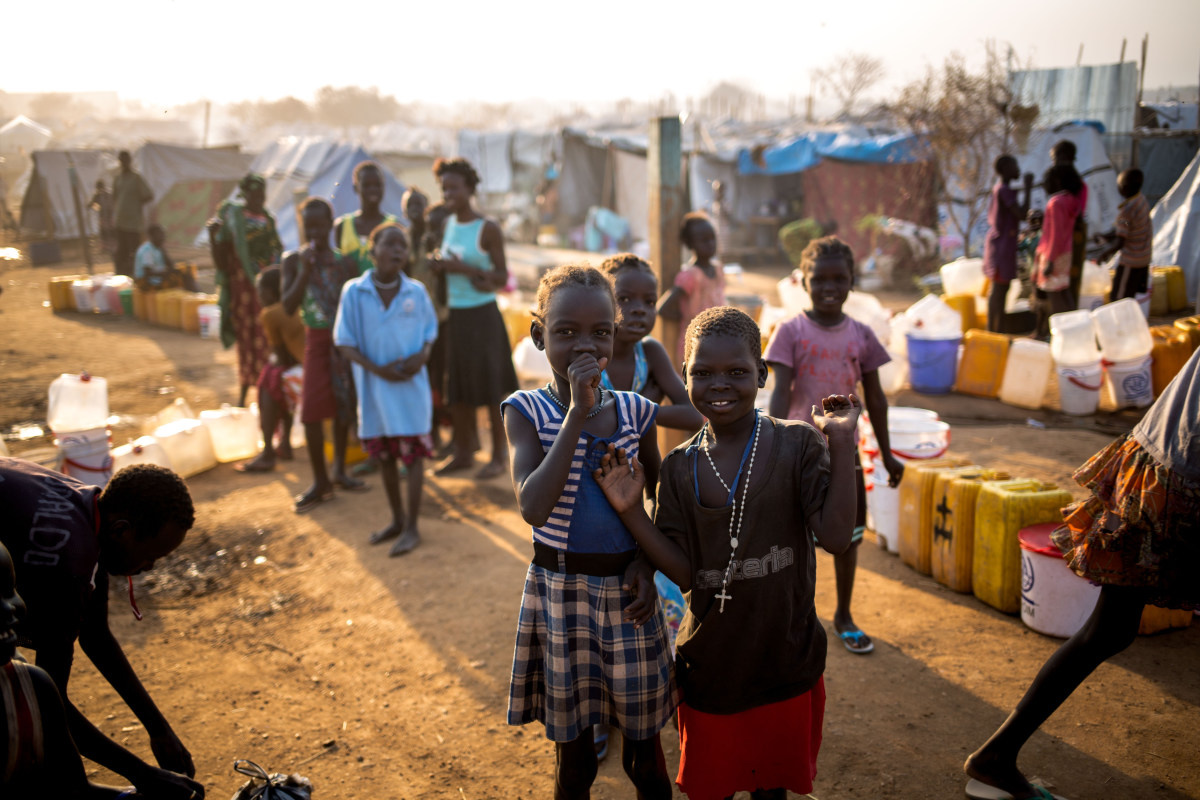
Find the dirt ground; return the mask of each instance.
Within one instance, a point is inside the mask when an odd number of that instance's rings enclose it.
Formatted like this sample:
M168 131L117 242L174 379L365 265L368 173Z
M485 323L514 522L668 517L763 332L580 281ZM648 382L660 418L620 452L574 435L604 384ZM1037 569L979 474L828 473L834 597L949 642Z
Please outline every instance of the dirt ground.
M228 797L240 782L232 761L248 757L271 771L299 772L314 781L317 798L532 798L552 795L553 749L538 727L508 728L504 715L515 619L530 547L507 480L428 479L422 514L424 544L405 559L392 559L365 539L386 517L386 499L378 484L366 495L343 496L302 517L292 513L290 497L306 487L310 475L301 455L272 474L246 476L224 464L189 481L198 509L197 524L179 551L135 582L145 620L137 623L114 582L111 621L139 675L193 754L209 797ZM949 591L880 549L869 532L861 551L854 617L878 645L866 658L831 644L826 671L828 703L816 798L961 798L963 758L996 729L1057 643L970 597ZM1071 798L1200 798L1200 624L1147 638L1100 668L1028 744L1022 768ZM77 263L32 269L27 262L0 262L0 428L44 420L47 386L58 373L86 369L109 380L117 444L136 434L136 421L181 396L197 411L236 400L232 353L195 336L117 317L53 313L46 305L48 278L81 270ZM1007 408L994 401L905 395L898 402L935 408L954 424L954 449L984 464L1069 486L1070 471L1131 422L1127 415L1077 419ZM72 699L107 733L149 759L148 741L134 717L81 655L72 682ZM616 756L602 763L594 797L633 798ZM820 555L816 604L828 629L834 605L831 557ZM7 442L14 455L49 445L46 439ZM662 736L670 769L678 762L678 743L669 732Z

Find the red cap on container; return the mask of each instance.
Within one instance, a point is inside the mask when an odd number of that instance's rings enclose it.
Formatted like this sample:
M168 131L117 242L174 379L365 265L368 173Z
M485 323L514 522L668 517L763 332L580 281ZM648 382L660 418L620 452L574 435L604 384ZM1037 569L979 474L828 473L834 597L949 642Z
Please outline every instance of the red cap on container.
M1018 538L1021 549L1053 557L1065 557L1063 552L1052 542L1051 535L1054 530L1061 527L1061 523L1043 523L1020 529Z

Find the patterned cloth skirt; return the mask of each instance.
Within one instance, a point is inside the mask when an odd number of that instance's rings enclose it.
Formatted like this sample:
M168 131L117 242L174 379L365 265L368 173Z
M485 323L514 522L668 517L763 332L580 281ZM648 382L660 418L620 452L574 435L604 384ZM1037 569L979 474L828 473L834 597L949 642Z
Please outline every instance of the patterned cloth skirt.
M1099 584L1148 588L1148 603L1170 608L1200 609L1200 486L1186 481L1158 463L1145 451L1131 434L1110 444L1077 470L1073 478L1092 492L1091 496L1064 509L1064 524L1053 533L1054 543L1069 556L1069 567L1081 576Z
M230 293L230 308L236 340L239 383L246 386L257 384L263 368L268 363L269 346L259 320L261 308L255 286L240 265L235 264L230 271L229 289Z
M513 726L542 721L547 739L563 743L573 741L594 724L609 724L634 741L657 735L675 712L676 698L671 659L661 608L639 629L622 620L622 609L631 600L622 587L622 576L601 577L553 572L531 564L527 573L519 618L509 696L508 723Z

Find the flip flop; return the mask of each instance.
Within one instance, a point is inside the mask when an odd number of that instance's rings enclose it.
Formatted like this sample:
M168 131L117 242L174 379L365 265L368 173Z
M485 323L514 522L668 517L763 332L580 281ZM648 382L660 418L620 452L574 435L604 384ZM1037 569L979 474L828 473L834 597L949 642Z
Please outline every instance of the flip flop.
M301 514L306 513L321 504L335 498L335 493L331 490L322 493L310 492L305 493L296 497L294 508L295 513Z
M865 655L871 653L874 649L874 643L870 641L864 632L860 630L838 632L837 636L841 639L843 644L848 651L852 653Z
M965 790L966 797L970 800L1013 800L1013 795L1007 791L975 779L971 779L968 783ZM1033 785L1032 788L1038 793L1030 800L1064 800L1066 799L1048 792L1044 787Z

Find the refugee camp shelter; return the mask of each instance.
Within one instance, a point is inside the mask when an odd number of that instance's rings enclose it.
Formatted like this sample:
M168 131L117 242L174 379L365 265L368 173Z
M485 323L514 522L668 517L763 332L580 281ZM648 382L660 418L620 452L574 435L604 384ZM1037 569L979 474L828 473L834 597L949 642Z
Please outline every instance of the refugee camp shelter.
M117 164L111 154L97 150L44 150L32 152L33 162L30 179L21 202L20 227L23 234L64 239L76 238L81 234L75 200L82 211L87 235L97 235L99 231L98 220L95 213L87 209L96 181L108 178L109 169Z
M274 217L284 249L297 249L303 241L298 209L307 196L319 196L330 202L336 216L358 210L359 202L353 187L353 172L358 163L372 159L361 146L327 138L285 137L273 143L254 159L249 169L264 176L267 182L267 196L266 207ZM403 212L401 200L405 187L384 167L385 192L382 204L383 212L395 215L403 226L408 224ZM202 226L197 232L194 243L200 247L207 243L207 233ZM229 199L237 199L235 190Z
M50 130L24 115L19 115L0 127L0 156L7 156L21 154L26 155L44 147L50 142L52 135Z
M1172 188L1152 209L1151 220L1154 232L1152 260L1155 265L1178 265L1183 269L1187 282L1189 297L1195 298L1200 290L1200 154L1197 154Z
M142 175L155 195L147 219L163 226L166 232L168 244L180 246L191 244L197 230L202 229L219 204L234 188L239 180L249 171L253 158L234 147L205 149L152 142L146 142L133 156L133 168Z

